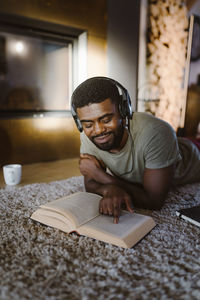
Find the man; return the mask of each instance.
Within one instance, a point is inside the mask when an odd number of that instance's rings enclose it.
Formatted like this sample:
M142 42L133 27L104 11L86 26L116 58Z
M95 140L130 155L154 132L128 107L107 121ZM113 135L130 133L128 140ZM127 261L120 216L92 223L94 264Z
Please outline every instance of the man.
M114 222L118 223L121 208L124 204L127 210L132 211L132 205L139 207L153 209L161 209L171 184L183 184L198 181L200 181L200 152L197 147L190 141L186 139L177 139L175 132L169 124L149 114L136 112L132 115L129 100L128 92L117 82L111 79L104 77L95 77L87 80L77 87L72 96L72 114L81 133L80 170L84 178L86 191L96 193L102 195L99 209L102 214L114 215Z

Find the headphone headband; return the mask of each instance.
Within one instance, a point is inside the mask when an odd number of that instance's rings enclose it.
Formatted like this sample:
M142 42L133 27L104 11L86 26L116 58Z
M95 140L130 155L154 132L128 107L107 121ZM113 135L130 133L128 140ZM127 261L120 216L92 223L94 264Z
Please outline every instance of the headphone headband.
M126 88L123 86L117 81L113 79L106 77L93 77L94 79L101 80L107 80L112 82L118 89L118 91L121 90L121 100L119 104L119 111L122 118L126 120L126 124L128 125L130 119L132 119L133 111L132 109L130 97L128 92ZM72 94L71 105L71 112L77 127L80 132L84 131L83 130L83 128L81 122L78 117L76 110L73 104L73 96Z

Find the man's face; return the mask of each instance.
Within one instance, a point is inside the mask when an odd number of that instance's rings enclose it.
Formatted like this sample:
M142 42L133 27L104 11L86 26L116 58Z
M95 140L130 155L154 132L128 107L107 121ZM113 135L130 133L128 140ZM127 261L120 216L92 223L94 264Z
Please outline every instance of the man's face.
M123 121L119 113L118 108L109 98L104 101L100 103L96 103L85 106L81 108L77 108L77 113L83 127L83 129L88 138L100 149L106 151L117 150L121 148L122 138L123 138L124 130Z

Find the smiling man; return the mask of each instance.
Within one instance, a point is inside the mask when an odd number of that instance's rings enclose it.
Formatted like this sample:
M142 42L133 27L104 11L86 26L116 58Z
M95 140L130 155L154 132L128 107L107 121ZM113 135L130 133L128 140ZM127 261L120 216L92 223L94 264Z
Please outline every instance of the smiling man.
M84 177L86 191L96 193L102 195L99 209L102 214L114 215L114 222L118 223L121 208L125 206L128 211L133 212L132 208L133 206L152 209L157 209L161 208L171 185L174 184L183 184L191 182L200 181L200 152L197 147L190 141L186 139L177 139L175 132L169 124L149 114L136 112L133 115L129 96L127 90L119 83L111 79L104 77L95 77L87 80L77 87L72 96L72 114L79 130L81 133L80 170Z

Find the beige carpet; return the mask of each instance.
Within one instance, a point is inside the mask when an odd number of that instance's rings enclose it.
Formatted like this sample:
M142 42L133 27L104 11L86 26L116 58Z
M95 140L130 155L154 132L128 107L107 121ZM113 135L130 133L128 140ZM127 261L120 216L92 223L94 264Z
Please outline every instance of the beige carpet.
M181 299L187 300L200 299L200 228L179 219L175 216L176 209L200 204L200 183L189 185L172 190L162 210L158 212L145 211L153 216L158 226L138 244L133 249L124 249L74 234L68 235L58 230L46 227L35 222L29 218L33 211L41 204L71 193L84 190L82 177L75 177L70 179L44 184L33 184L20 187L8 187L0 190L0 296L0 300L46 299L51 300L72 299L113 299L146 299L150 300Z

